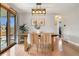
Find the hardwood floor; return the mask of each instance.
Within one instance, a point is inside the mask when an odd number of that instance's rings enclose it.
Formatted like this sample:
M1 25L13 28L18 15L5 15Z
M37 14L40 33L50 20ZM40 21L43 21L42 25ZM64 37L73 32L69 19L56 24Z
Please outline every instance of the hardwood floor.
M63 51L65 56L79 56L79 52L78 48L74 48L73 49L74 45L71 46L71 44L69 44L65 42L64 41L63 47L64 47ZM76 49L77 49L77 50L76 51Z
M63 43L63 48L62 45L61 40L59 40L55 42L55 47L54 51L46 50L40 50L40 49L37 51L36 47L32 47L29 51L25 51L24 49L24 45L22 44L17 44L2 54L1 56L79 56L79 51L76 50L71 47L68 43L64 42ZM59 42L60 42L60 43L59 44Z

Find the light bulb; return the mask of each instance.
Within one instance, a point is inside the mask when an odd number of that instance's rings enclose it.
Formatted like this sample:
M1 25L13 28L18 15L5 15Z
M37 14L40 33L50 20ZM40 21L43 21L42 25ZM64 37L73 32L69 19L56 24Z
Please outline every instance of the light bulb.
M40 14L43 12L39 11Z
M39 13L37 10L36 13Z
M35 11L32 11L32 13L35 13Z
M45 13L45 11L42 12Z

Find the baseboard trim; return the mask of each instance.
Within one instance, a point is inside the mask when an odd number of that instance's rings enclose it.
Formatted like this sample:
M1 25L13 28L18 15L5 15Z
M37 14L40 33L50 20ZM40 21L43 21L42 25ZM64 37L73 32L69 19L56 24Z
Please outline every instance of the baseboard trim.
M64 42L63 43L67 45L76 51L78 51L79 53L79 44L71 41L69 40L63 40Z
M74 45L79 47L79 44L71 41L69 40L63 40L66 42Z

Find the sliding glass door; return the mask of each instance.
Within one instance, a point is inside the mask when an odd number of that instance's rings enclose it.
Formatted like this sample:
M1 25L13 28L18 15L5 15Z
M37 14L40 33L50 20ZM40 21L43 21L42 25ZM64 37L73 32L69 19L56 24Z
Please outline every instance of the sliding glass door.
M15 44L16 40L16 15L12 12L7 9L8 8L2 7L0 5L0 52L1 52L5 50L14 44Z
M1 51L2 50L6 48L8 44L7 33L7 21L8 23L7 16L7 11L3 8L1 8L1 14L0 25L1 29L0 27L1 37L0 35L1 39L1 45L0 43L1 47Z

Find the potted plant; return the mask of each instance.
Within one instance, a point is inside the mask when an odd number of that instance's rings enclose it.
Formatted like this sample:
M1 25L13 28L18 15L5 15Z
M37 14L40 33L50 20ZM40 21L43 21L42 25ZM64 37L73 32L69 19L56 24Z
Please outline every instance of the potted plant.
M22 34L27 33L28 35L29 29L29 28L26 24L22 24L24 25L19 26L19 31L20 33L18 34ZM21 35L21 39L24 39L24 35Z
M29 28L26 24L22 24L24 25L19 26L20 33L25 34L23 33L27 33L27 44L28 42L27 46L28 44L27 51L29 47L30 47L29 42L30 37ZM24 36L21 36L21 39L24 39Z
M19 29L21 33L27 32L28 34L29 31L29 27L25 25L27 24L22 24L24 25L19 26Z

